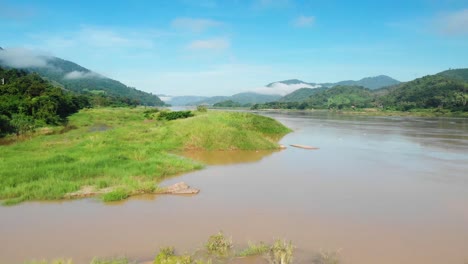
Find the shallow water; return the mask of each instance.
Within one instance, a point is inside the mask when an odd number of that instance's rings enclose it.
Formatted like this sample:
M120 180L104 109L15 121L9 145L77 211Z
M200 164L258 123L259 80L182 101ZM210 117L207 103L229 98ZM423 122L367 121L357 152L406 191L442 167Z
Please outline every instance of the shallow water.
M201 247L208 236L222 230L241 246L250 241L271 241L275 238L288 238L297 246L296 263L310 263L318 249L339 250L343 264L416 264L465 263L468 259L468 119L376 117L347 116L325 113L263 113L277 119L296 131L280 140L283 145L298 144L316 146L320 150L307 150L290 147L280 152L243 154L239 152L232 155L207 153L194 157L210 164L231 164L227 165L210 165L206 169L167 180L164 185L182 181L202 190L197 196L138 196L124 202L105 204L93 199L49 203L31 202L12 207L0 207L0 263L20 263L24 260L63 257L71 257L78 263L89 261L94 256L110 257L124 255L137 260L151 260L161 246L172 245L181 251L191 251ZM248 163L232 164L239 161Z

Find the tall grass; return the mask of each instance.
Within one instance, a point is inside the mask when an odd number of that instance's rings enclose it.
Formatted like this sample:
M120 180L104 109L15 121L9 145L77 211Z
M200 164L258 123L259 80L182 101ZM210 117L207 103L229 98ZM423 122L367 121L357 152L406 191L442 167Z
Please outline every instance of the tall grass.
M232 113L214 112L198 113L193 117L171 121L145 120L144 109L111 108L113 109L86 109L70 117L68 126L74 129L55 129L56 133L49 135L38 135L29 140L6 146L0 146L0 200L5 200L3 204L13 204L28 200L51 200L63 198L65 194L79 190L82 186L94 186L98 189L108 187L119 187L119 193L114 192L105 196L105 200L115 200L135 193L150 192L155 189L155 184L165 177L203 168L203 165L192 160L173 154L177 151L186 150L249 150L274 149L278 147L276 141L290 130L273 119L246 113Z

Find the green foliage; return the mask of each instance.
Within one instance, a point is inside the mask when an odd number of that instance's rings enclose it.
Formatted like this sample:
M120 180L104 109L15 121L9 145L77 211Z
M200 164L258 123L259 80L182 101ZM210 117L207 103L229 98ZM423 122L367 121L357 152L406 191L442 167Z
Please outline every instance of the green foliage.
M144 113L144 117L147 119L154 119L157 113L158 113L161 111L157 108L152 108L147 110L146 110L142 113Z
M405 83L387 92L389 93L378 98L378 102L386 109L394 110L407 111L413 109L425 109L436 108L447 109L453 111L468 111L468 84L458 80L450 79L441 75L432 75L423 77L410 82Z
M225 100L227 101L218 102L220 103L216 103L212 106L217 107L241 107L242 105L240 103L232 101L233 100Z
M294 248L291 241L287 242L282 240L277 239L273 245L270 250L270 259L273 264L287 264L292 263L292 260Z
M468 82L468 68L464 68L462 69L450 69L437 74L445 77L451 79L460 80L458 81Z
M254 105L251 109L301 109L299 110L308 109L328 109L332 108L337 109L342 109L355 107L356 108L364 108L373 106L374 97L369 89L355 86L338 86L331 88L318 90L306 99L299 102L272 102L260 105Z
M51 67L42 67L28 68L28 70L35 72L49 80L57 83L61 85L66 89L78 93L93 95L100 95L100 97L94 97L95 100L94 105L101 106L118 106L123 103L132 105L132 104L152 106L160 106L164 104L158 96L138 90L132 87L129 87L115 80L101 76L81 66L69 61L54 57L49 60L48 63ZM66 74L76 71L86 75L81 78L68 78Z
M257 256L262 255L268 253L271 247L268 245L262 242L261 242L257 244L249 242L248 244L248 248L245 249L238 253L237 255L241 257L253 256Z
M197 107L197 111L199 112L203 112L201 113L206 112L208 111L208 108L204 105L198 105Z
M393 86L372 91L363 87L349 86L336 86L332 88L315 92L305 100L291 102L293 101L279 100L281 101L254 105L252 110L263 109L337 109L341 110L346 109L359 109L376 107L388 111L423 111L426 109L431 109L433 115L464 113L468 112L468 83L465 81L468 74L468 69L460 69L447 71L436 75L431 75L408 82ZM298 93L312 92L311 91L299 89Z
M179 256L175 255L174 248L172 247L164 247L166 248L161 248L154 261L154 264L191 264L192 262L191 258L189 255L185 255Z
M87 99L80 96L76 96L52 85L35 74L29 74L24 71L14 69L6 70L0 67L0 78L5 78L5 84L0 86L0 136L10 133L22 134L33 130L35 126L56 125L65 122L67 117L82 108L88 105Z
M212 254L220 256L226 256L229 252L232 247L232 242L231 238L229 238L225 237L223 233L219 231L219 233L210 236L206 244L205 243L205 247L210 254Z
M318 92L328 89L329 88L313 88L315 89L309 88L301 88L291 93L286 95L278 100L278 102L301 102L306 100L311 96L317 93Z
M194 116L194 114L190 111L161 111L158 116L158 119L161 120L169 120L167 121L173 120L186 118Z
M128 191L127 191L123 189L119 188L110 192L106 193L101 197L104 202L108 202L117 201L125 199L129 196ZM98 184L101 183L100 181Z

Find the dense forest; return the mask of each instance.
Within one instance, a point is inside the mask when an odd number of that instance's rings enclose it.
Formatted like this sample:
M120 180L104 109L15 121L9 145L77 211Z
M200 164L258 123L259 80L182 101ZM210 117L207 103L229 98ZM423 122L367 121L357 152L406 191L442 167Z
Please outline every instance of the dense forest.
M165 105L158 96L138 90L132 87L129 87L115 80L97 74L79 65L69 61L54 57L48 59L48 67L39 67L29 68L28 70L35 72L47 79L62 86L63 88L80 93L94 92L98 92L112 98L120 97L125 98L129 98L129 100L138 102L139 105L156 106Z
M382 109L391 110L406 111L416 109L443 109L451 111L468 111L468 84L466 80L468 76L468 69L459 69L446 71L435 75L431 75L416 79L412 81L389 87L373 90L357 86L338 86L328 89L315 89L315 93L309 90L298 90L278 101L254 105L251 109L340 109L363 108L377 107ZM294 101L290 99L294 97Z
M54 125L64 122L67 116L78 111L79 109L90 106L90 102L88 97L81 95L75 95L60 88L55 87L36 74L28 73L25 71L13 69L6 70L0 67L0 136L10 133L14 133L18 134L32 130L36 127L48 124Z

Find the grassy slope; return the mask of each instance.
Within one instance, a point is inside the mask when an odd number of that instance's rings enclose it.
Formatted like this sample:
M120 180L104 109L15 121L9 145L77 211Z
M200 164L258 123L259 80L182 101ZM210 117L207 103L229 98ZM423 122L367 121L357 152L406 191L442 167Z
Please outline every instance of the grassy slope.
M172 121L158 121L148 122L144 120L143 109L92 109L83 111L70 117L69 127L77 127L65 133L37 136L30 140L8 146L0 146L0 198L11 204L27 200L60 199L67 193L79 190L82 186L89 185L94 186L98 189L117 185L118 191L129 194L137 192L150 192L154 190L155 183L163 177L202 168L202 165L191 160L169 153L174 151L188 149L211 150L250 149L274 149L278 147L276 141L290 130L272 119L245 113L230 113L216 112L200 113L191 118ZM98 130L109 126L111 128L102 132Z

